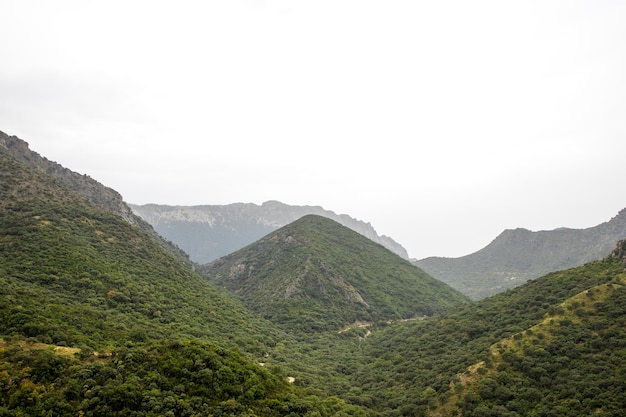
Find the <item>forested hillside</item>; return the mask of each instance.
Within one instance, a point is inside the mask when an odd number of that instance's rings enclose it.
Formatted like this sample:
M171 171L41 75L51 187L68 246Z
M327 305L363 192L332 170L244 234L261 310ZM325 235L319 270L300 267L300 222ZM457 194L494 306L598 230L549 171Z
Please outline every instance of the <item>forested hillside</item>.
M354 376L354 384L372 395L367 399L385 415L395 415L393 410L401 410L403 415L464 416L575 416L584 415L621 416L626 405L626 323L624 241L619 245L622 254L576 268L551 274L504 293L462 307L430 320L400 323L373 332L363 347L367 363Z
M315 331L337 329L358 321L384 321L430 316L468 301L464 296L378 244L328 218L314 215L308 215L278 230L249 246L201 268L201 273L218 286L240 297L243 303L270 320L287 328L296 327Z
M148 235L121 217L92 203L57 180L11 157L0 149L0 409L0 415L78 415L93 416L116 415L272 415L305 414L310 411L329 415L345 407L342 403L307 395L287 382L287 374L278 367L261 367L257 362L280 341L289 340L288 336L214 288Z
M571 269L555 272L489 298L471 303L457 292L373 242L328 219L311 216L280 229L255 244L217 262L198 275L166 244L105 205L98 205L54 175L17 158L0 145L0 416L462 416L622 416L626 405L626 242L621 242L610 257Z
M189 256L178 247L155 232L151 225L138 216L134 214L129 206L118 192L98 182L87 175L82 175L44 157L29 148L28 143L15 136L10 136L0 131L0 151L12 158L23 163L28 167L37 172L57 181L95 205L121 217L147 234L183 262L190 264Z

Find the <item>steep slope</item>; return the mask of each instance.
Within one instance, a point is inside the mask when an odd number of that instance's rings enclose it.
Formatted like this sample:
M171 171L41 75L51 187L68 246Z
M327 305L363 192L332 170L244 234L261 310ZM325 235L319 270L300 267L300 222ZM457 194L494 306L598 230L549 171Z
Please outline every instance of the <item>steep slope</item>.
M0 150L0 388L0 415L111 416L146 415L209 415L268 416L349 414L358 410L335 399L324 399L311 395L288 383L287 374L276 366L265 368L257 363L280 343L290 342L290 337L231 298L218 291L205 279L196 274L150 235L112 211L94 204L82 195L70 189L60 180Z
M508 415L548 415L558 409L564 415L623 415L626 403L625 375L626 367L626 272L607 283L600 283L569 298L546 314L542 321L491 346L487 360L478 362L461 375L460 382L454 389L455 394L440 407L449 414L457 410L456 404L462 403L462 416L476 416L488 414ZM626 265L626 241L621 241L611 256Z
M14 136L10 136L0 131L0 152L12 157L35 170L59 181L71 190L76 192L84 197L92 203L115 214L120 216L128 222L150 235L164 247L184 262L190 264L188 257L182 250L156 233L151 225L133 213L131 209L123 200L121 195L116 191L102 184L86 175L79 174L52 161L29 149L28 143Z
M525 229L506 230L486 247L472 254L458 258L449 258L433 257L415 261L414 264L473 299L480 299L519 285L531 279L556 271L582 265L588 262L600 259L608 255L613 249L617 241L626 238L626 208L611 220L591 228L583 229L574 229L562 228L550 231L531 232Z
M277 323L311 330L334 329L356 321L400 319L434 314L466 301L462 295L381 246L330 219L314 215L308 215L274 232L257 242L201 268L200 272L217 285L237 294L246 305Z
M626 363L625 359L626 277L623 254L626 249L623 242L616 254L622 253L622 257L614 256L565 271L555 272L498 295L466 305L428 320L398 323L376 330L361 345L367 363L354 374L350 384L362 388L354 403L368 404L382 414L398 412L403 415L466 416L490 415L507 416L562 415L597 415L618 416L626 409ZM469 380L483 376L489 377L475 387ZM494 348L498 350L501 359L494 358Z
M409 255L402 246L387 236L379 236L370 224L352 218L346 215L338 215L319 206L293 206L274 201L268 201L261 205L240 203L224 205L182 206L171 206L151 204L143 205L131 205L132 210L152 225L159 233L185 250L196 263L207 263L242 248L275 230L309 214L314 214L330 218L345 226L382 245L407 260Z
M40 342L89 347L95 349L129 340L157 339L174 335L195 338L209 338L219 343L234 345L233 340L254 332L259 341L267 340L265 336L273 331L237 302L226 297L158 244L154 239L121 217L94 205L55 179L0 152L0 295L0 334L28 336Z

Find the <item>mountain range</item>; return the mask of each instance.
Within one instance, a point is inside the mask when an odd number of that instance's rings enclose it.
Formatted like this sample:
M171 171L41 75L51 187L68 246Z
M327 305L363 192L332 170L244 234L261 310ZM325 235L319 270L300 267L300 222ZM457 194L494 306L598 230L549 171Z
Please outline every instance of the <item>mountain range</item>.
M92 178L71 176L83 185L71 187L33 161L26 142L0 135L0 416L270 416L463 416L623 416L626 399L626 241L619 242L608 256L575 268L553 272L496 295L472 302L399 256L330 219L308 215L274 231L255 243L202 267L193 264L149 227L117 212L112 201L95 202L83 191L94 186Z
M306 215L311 214L327 217L343 225L380 244L405 259L409 258L406 249L389 237L379 235L370 223L363 222L344 214L340 215L319 206L299 206L289 205L276 201L268 201L260 205L249 203L237 203L225 205L173 206L152 204L140 205L131 204L132 211L152 225L158 233L175 243L189 254L191 259L199 264L207 263L242 248L275 230L288 224Z
M609 221L596 226L584 229L559 228L555 230L534 232L524 229L505 230L486 247L472 254L457 258L432 257L414 261L413 263L473 299L480 299L506 290L551 272L578 266L608 256L615 247L617 242L626 238L626 208Z
M586 229L559 228L555 230L534 232L524 229L505 230L487 246L474 253L459 258L433 257L410 261L415 265L469 297L476 300L504 291L551 272L581 265L607 256L613 249L617 241L626 238L626 208L609 221ZM151 204L130 206L135 213L153 226L157 232L187 252L192 260L201 264L210 262L243 248L273 231L309 214L315 214L332 219L382 245L403 258L408 259L407 251L390 237L378 235L371 224L356 220L347 215L338 215L319 206L293 206L274 201L269 201L260 205L241 203L225 205L185 206L171 206Z

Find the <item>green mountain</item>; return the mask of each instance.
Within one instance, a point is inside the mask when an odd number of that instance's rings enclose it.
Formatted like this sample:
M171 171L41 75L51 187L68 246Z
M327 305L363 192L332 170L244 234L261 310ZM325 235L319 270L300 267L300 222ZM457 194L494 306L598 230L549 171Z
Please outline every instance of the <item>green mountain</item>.
M465 302L465 297L388 250L346 227L322 216L308 215L274 232L253 244L202 267L199 271L218 286L236 294L248 307L274 322L289 327L295 326L307 330L336 329L355 322L407 319L414 317L429 316Z
M95 204L54 176L14 157L5 145L0 147L0 415L120 416L201 415L304 415L308 413L332 414L350 408L338 400L317 398L288 383L286 372L277 366L263 367L257 363L278 344L290 341L289 336L258 316L199 276L151 234L109 209Z
M258 242L205 268L220 287L193 271L185 257L147 229L112 209L106 198L98 205L81 189L97 187L91 180L69 187L66 175L52 175L27 159L32 156L23 142L0 140L0 416L349 416L610 416L622 416L626 405L626 242L621 242L610 257L571 269L554 272L494 296L469 303L461 295L380 246L327 219L310 215L278 230Z
M264 339L260 331L265 326L241 305L220 293L146 234L121 217L94 205L53 178L1 153L0 190L3 196L0 205L0 274L2 293L0 313L0 333L5 335L20 334L42 342L100 349L110 345L120 345L120 341L167 338L173 335L194 338L212 336L216 342L232 344L223 335L228 328L230 335L256 333L260 340Z
M620 416L626 407L626 245L622 241L613 256L579 267L550 274L503 293L458 308L429 320L398 323L376 330L361 344L365 364L351 375L351 385L361 387L351 401L367 405L381 415L480 416L574 416L587 415Z
M440 408L449 410L462 409L464 416L479 416L487 414L508 415L593 415L614 416L623 415L626 396L624 374L626 370L626 331L624 326L626 317L626 274L615 275L609 282L601 282L569 298L549 311L540 322L492 345L486 358L469 367L461 376L453 391L454 395ZM623 241L612 257L624 259L626 245Z
M178 247L155 232L152 226L138 216L134 214L130 206L124 202L121 195L116 191L98 182L87 175L82 175L51 161L30 149L28 143L14 136L9 136L0 130L0 149L5 155L9 156L35 170L61 183L66 187L82 196L95 205L121 217L131 224L137 227L149 235L161 245L185 263L190 264L189 256Z
M590 228L582 229L559 228L554 230L534 232L524 229L506 230L484 248L472 254L457 258L432 257L414 261L414 264L475 300L495 294L520 285L530 279L538 278L548 273L578 266L607 257L615 247L616 243L626 237L626 208L609 221Z

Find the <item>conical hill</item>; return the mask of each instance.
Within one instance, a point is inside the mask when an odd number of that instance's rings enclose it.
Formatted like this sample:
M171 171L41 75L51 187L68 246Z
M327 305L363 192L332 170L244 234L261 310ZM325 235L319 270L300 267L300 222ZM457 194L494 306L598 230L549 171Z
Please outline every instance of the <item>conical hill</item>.
M307 215L240 250L203 267L201 273L221 287L237 294L246 305L275 322L308 330L318 330L336 328L358 321L371 321L392 320L429 316L466 301L464 296L383 247L330 219L315 215Z

